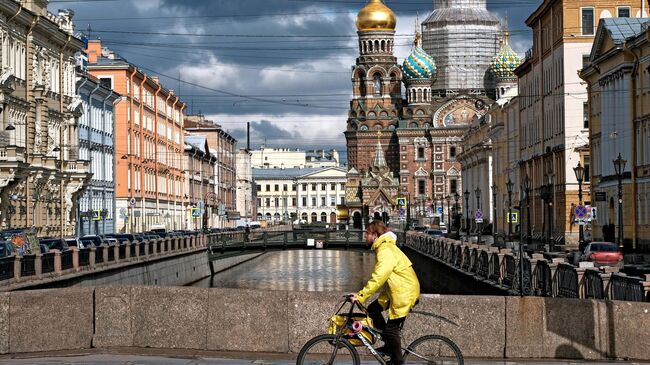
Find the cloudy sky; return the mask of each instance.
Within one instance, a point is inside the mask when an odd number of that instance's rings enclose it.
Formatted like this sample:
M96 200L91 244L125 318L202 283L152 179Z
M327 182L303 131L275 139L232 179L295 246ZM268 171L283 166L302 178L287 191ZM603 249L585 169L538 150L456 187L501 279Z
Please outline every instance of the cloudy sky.
M49 8L52 13L64 7L74 10L76 30L90 35L91 39L101 38L105 45L138 66L148 75L159 75L165 86L177 91L188 105L188 113L202 113L228 130L240 141L241 147L245 141L245 123L252 122L252 146L293 147L305 149L332 148L345 152L344 128L351 92L350 71L357 53L355 19L357 13L367 0L84 0L51 0ZM503 19L507 17L514 50L522 54L531 44L530 33L523 22L542 0L488 0L488 8ZM423 20L433 9L433 0L387 0L387 4L396 12L398 18L396 55L400 63L409 52L416 14Z

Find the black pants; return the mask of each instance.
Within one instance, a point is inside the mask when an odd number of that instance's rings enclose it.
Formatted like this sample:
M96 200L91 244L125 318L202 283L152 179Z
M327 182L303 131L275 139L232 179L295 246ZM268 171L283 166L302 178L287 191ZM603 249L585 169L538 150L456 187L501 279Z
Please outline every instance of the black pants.
M385 343L386 349L389 350L391 357L391 361L393 365L403 365L403 356L401 346L401 329L406 317L385 321L382 313L384 310L378 301L374 301L368 308L368 312L373 322L374 327L382 331L383 332L382 337Z

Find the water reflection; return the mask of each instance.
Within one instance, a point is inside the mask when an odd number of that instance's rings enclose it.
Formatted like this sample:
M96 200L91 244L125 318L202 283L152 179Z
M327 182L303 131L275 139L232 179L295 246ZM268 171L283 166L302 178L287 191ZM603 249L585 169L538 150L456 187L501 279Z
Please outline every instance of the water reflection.
M194 284L199 287L215 287L266 290L307 291L357 291L363 286L370 275L375 263L375 255L371 252L327 251L296 251L271 252L228 270Z

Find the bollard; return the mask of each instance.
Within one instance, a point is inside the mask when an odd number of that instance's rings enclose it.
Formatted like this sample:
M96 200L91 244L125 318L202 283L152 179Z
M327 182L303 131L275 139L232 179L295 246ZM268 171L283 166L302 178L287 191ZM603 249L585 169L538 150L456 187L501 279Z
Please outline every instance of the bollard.
M58 250L53 250L54 252L54 274L57 275L61 275L62 273L61 256L61 252Z
M22 269L22 256L18 255L16 255L14 259L14 279L16 282L20 281Z
M38 279L42 278L42 252L41 254L40 252L35 254L34 264L35 266L35 275Z
M72 252L72 259L73 269L75 272L79 272L80 271L79 260L79 249L76 247L72 246L71 248Z
M92 246L94 247L90 247L89 256L89 266L91 269L95 268L96 252L96 247Z

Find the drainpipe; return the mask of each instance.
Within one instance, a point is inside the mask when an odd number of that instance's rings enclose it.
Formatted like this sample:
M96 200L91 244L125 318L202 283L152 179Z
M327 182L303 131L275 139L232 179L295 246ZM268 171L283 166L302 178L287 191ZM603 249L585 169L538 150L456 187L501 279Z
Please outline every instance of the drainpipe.
M140 154L139 158L141 166L140 172L141 180L140 179L141 187L141 219L140 223L141 231L144 232L144 221L146 214L146 203L145 196L146 192L146 187L142 186L145 180L144 175L144 170L145 170L143 162L142 154ZM143 130L143 108L144 101L142 96L139 96L139 100L140 104L139 108L140 114L140 129ZM143 75L143 79L140 83L140 92L144 95L144 85L147 79L147 75ZM140 133L140 146L141 152L144 148L144 133Z
M634 253L636 251L638 236L638 214L639 216L638 208L637 193L638 195L637 178L637 145L636 128L638 120L637 105L637 84L636 79L639 68L639 56L630 48L628 43L626 41L622 49L624 53L628 53L634 57L634 62L631 74L630 73L631 83L631 93L630 91L632 114L632 136L631 140L632 144L631 163L630 168L631 174L632 196L631 202L632 206L632 211L635 212L632 224L632 230L633 244L632 249ZM643 87L643 81L641 81L641 87ZM643 96L639 99L643 100Z

